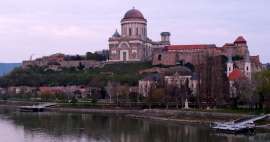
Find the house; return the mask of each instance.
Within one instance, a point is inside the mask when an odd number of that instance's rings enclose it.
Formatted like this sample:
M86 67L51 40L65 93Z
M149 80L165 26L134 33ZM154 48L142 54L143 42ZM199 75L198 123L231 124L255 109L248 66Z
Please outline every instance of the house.
M0 86L0 95L3 95L7 93L7 90L5 88L1 88Z
M36 93L37 88L36 87L22 86L11 86L13 87L8 87L7 92L8 94L15 95L23 94L27 94L31 95Z
M195 95L196 95L198 87L198 77L196 73L194 71L192 74L191 70L190 70L185 67L176 67L175 70L172 70L164 76L165 87L172 86L179 88L183 87L184 86L190 89L192 94Z
M151 90L151 89L156 88L161 81L161 78L159 74L151 74L147 76L141 80L139 80L139 94L140 94L145 97L147 97L149 94Z

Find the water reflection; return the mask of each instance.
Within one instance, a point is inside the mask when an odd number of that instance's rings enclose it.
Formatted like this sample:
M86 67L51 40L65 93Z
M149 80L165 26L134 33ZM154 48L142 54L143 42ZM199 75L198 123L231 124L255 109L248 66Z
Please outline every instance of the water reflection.
M265 142L270 139L270 135L266 133L258 134L255 136L249 136L221 135L213 133L206 127L202 126L180 125L176 125L160 122L156 122L144 120L131 119L122 116L118 116L94 114L64 113L51 112L39 113L25 113L17 112L1 109L0 112L0 131L1 139L6 142L81 142L154 142L227 142Z

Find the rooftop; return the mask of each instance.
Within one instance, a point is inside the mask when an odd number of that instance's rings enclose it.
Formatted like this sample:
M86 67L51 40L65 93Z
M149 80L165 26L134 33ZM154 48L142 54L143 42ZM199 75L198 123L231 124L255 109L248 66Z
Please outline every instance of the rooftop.
M140 11L134 8L126 12L126 14L125 14L123 19L141 19L145 20L144 16L143 15Z
M208 49L206 48L216 47L216 45L212 44L199 44L197 45L171 45L164 48L167 50L183 50L198 49Z

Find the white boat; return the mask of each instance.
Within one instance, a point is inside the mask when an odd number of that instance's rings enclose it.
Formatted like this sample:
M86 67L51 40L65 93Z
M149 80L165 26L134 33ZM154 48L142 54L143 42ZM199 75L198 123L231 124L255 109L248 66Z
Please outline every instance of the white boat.
M235 133L233 134L240 133L247 133L251 134L255 132L255 128L256 126L254 122L258 120L264 119L265 118L269 116L267 115L261 115L263 116L258 116L254 117L246 118L241 119L229 122L215 122L210 125L211 128L217 131L221 132L230 133Z
M216 130L216 131L228 133L254 133L255 129L255 124L253 123L238 124L236 123L221 123L217 122L213 124L212 128Z

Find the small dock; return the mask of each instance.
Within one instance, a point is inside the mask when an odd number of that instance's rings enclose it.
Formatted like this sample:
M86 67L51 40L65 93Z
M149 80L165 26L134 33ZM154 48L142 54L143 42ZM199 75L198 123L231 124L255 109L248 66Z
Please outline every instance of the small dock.
M55 103L44 103L42 104L35 105L29 106L20 106L19 109L20 111L25 112L43 112L46 108L58 105Z

